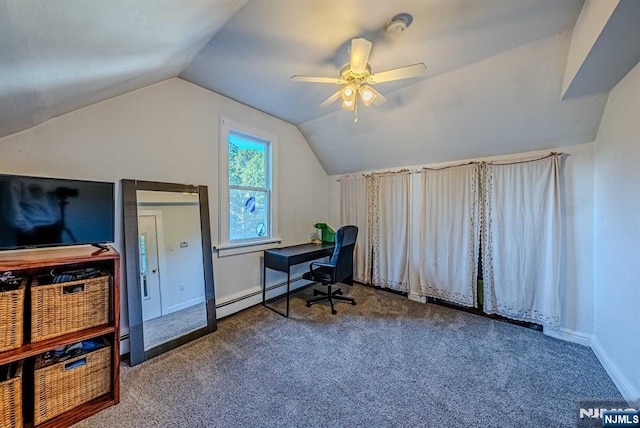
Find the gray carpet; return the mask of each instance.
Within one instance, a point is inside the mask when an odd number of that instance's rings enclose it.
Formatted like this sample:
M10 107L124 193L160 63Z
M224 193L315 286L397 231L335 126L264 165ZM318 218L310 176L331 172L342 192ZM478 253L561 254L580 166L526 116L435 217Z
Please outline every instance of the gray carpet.
M349 294L357 299L358 305L339 304L335 317L324 304L306 308L302 299L310 295L310 288L292 298L292 317L286 319L260 306L251 308L221 321L217 332L133 368L122 367L122 403L82 422L77 427L393 427L520 427L575 426L579 400L594 398L621 398L619 393L589 348L547 337L539 332L443 307L416 303L399 296L356 284Z
M207 325L206 308L204 303L200 303L176 312L144 322L144 329L145 349L150 349L158 345L185 334L194 331Z

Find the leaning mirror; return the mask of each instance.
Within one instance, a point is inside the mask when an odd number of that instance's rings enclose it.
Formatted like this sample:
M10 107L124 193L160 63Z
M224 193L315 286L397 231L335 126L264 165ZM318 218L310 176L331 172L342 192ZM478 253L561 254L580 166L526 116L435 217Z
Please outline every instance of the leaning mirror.
M207 186L199 186L130 180L122 180L129 321L131 366L216 330L216 320Z

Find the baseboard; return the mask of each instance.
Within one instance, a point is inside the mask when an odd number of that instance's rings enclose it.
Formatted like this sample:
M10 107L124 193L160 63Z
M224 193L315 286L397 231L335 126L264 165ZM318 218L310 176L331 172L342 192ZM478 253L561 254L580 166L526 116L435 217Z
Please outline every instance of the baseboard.
M168 307L168 313L162 315L168 315L175 312L185 309L198 304L204 303L204 297L205 296L194 299L175 305Z
M585 333L565 328L551 328L543 327L543 334L551 337L585 346L591 346L592 335Z
M239 301L224 306L220 308L216 309L216 318L220 319L261 303L262 302L262 298L261 294L253 296L250 296Z
M130 340L127 336L127 338L121 339L120 344L120 355L123 355L130 352L129 341Z
M216 302L216 317L219 319L228 316L245 309L262 303L262 287L258 286L245 291L227 297ZM286 293L285 286L287 282L282 282L276 284L270 285L267 290L266 297L270 299ZM305 280L301 281L302 277L291 278L290 285L290 291L292 292L300 288L307 286L310 282Z
M593 336L591 340L591 348L598 359L626 401L631 405L640 400L640 391L634 389L630 383L621 372L617 366L610 359L602 347L596 336Z
M408 295L408 299L414 301L421 303L426 303L426 296L422 296L416 293L409 293Z

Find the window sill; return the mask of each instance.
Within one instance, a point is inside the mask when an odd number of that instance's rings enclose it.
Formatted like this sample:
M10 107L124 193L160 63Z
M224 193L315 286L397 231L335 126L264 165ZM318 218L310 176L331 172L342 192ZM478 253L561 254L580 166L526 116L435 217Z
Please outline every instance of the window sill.
M223 257L240 254L262 251L268 249L273 248L282 241L282 238L272 238L258 241L231 243L227 243L219 245L213 248L217 251L219 257Z

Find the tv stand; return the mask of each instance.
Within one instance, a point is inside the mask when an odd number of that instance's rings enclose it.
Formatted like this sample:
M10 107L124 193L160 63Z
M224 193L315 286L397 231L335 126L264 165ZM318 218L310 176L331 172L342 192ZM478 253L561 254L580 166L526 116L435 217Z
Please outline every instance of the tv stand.
M111 345L111 371L109 375L110 391L92 400L79 405L37 425L37 428L59 428L68 427L85 418L119 402L120 334L120 256L112 247L107 247L107 251L95 251L87 246L70 246L33 251L0 252L0 272L12 271L16 276L33 278L51 273L52 268L61 271L94 268L104 271L111 276L108 307L109 312L108 323L69 333L39 341L33 341L30 327L24 330L24 342L20 347L0 352L0 365L21 361L26 362L25 367L32 367L23 373L29 373L31 380L24 383L21 399L22 405L29 409L33 409L35 396L33 376L33 364L34 358L57 348L90 339L102 339ZM32 410L25 412L19 426L32 427L35 415ZM33 306L27 302L24 314L24 320L31 323ZM27 285L27 293L31 292L32 285ZM0 330L5 329L6 325L0 324ZM60 394L64 395L65 391L61 389Z
M109 247L106 245L97 243L93 243L92 246L97 248L103 251L109 251Z

